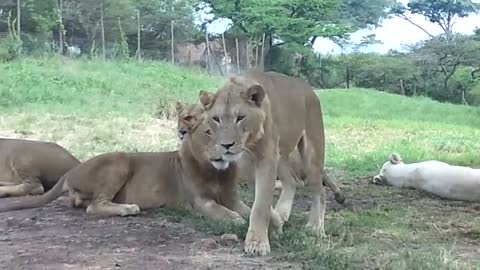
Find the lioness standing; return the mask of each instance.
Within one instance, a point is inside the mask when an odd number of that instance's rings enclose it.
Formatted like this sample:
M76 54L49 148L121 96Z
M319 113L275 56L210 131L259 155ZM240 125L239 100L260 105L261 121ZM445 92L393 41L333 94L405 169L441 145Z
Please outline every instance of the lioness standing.
M201 91L199 97L201 103L207 111L207 121L210 128L207 133L212 139L207 152L215 168L227 167L230 161L238 161L245 150L256 158L255 175L255 198L250 217L250 223L245 242L245 251L250 254L267 255L270 251L268 235L269 211L273 201L273 190L278 168L278 176L282 182L283 188L275 209L284 220L288 220L295 192L295 183L291 179L287 164L289 155L303 138L308 148L299 147L300 156L305 167L307 177L306 181L313 195L307 227L317 234L324 235L324 220L326 197L322 182L324 170L325 142L322 112L319 100L312 88L304 81L273 72L251 72L231 78L215 93Z
M34 195L39 195L52 188L66 172L78 165L81 162L66 150L66 149L55 143L39 141L16 139L6 139L2 138L0 141L0 197Z

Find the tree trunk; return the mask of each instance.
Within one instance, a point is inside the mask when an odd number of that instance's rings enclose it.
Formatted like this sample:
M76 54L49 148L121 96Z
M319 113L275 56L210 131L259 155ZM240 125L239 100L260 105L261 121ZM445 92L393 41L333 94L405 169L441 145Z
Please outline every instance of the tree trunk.
M237 73L240 73L240 64L239 51L239 47L238 38L235 39L236 45L236 53L237 69Z
M141 29L140 16L140 12L141 11L137 10L137 48L136 55L138 60L141 60Z
M64 40L63 35L64 37L63 20L62 12L63 8L63 0L58 0L57 5L58 5L57 10L58 8L59 24L59 49L58 53L61 55L63 54Z
M404 80L400 79L400 85L401 93L404 97L405 95L405 91L403 81Z
M346 67L346 88L349 89L350 87L350 70L348 64Z
M106 57L105 41L105 37L104 20L104 13L103 4L103 0L100 1L100 6L101 24L101 32L102 50L102 58L105 59Z
M21 0L17 0L17 37L18 41L21 41Z
M174 22L172 19L171 24L171 60L173 65L175 62L175 57L174 52L175 54L174 39Z
M265 40L266 34L264 33L262 37L261 53L260 62L261 67L261 71L264 71L264 58L265 44Z
M227 51L225 41L224 34L222 31L221 37L222 35L222 40L224 53L225 65L226 74L229 74L229 67Z
M469 105L465 97L465 91L463 88L461 93L462 97L462 104L467 106Z
M250 63L251 65L250 58L250 51L249 44L249 40L247 37L246 42L246 46L245 44L246 51L245 56L246 54L246 64L245 66L246 70L250 69Z
M211 71L210 70L210 56L209 43L208 36L208 32L206 29L205 41L206 39L206 49L207 53L206 58L206 64L207 72Z
M258 66L258 44L256 44L255 51L255 68L259 67Z

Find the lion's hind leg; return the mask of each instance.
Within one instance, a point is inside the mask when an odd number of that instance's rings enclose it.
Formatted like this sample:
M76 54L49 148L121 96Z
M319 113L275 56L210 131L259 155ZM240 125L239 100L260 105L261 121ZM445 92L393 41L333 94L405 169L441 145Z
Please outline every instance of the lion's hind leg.
M312 199L308 222L305 226L318 236L325 236L324 219L326 208L326 192L323 184L325 151L325 138L323 124L323 119L318 98L316 98L307 99L307 112L306 123L307 123L305 132L306 138L306 143L309 147L305 151L302 160L305 160L307 183L312 194Z
M125 153L116 153L105 157L103 161L97 165L97 170L91 174L87 174L87 177L91 177L90 182L92 183L92 187L90 187L92 193L91 201L86 210L87 214L107 216L118 216L137 215L140 211L139 205L133 204L127 204L121 201L116 203L112 202L115 197L132 177L132 173L130 165L130 156Z
M17 184L7 185L0 186L0 198L12 196L13 197L31 195L40 195L44 193L44 188L40 180L36 178L31 177L23 179L21 184Z

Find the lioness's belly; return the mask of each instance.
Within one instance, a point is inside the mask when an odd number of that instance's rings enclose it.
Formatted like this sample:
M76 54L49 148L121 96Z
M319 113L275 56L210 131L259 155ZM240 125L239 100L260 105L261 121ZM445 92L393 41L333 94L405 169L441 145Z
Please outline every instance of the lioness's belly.
M153 174L143 173L138 173L133 176L116 195L113 201L117 203L137 204L141 209L156 208L166 206L177 206L180 200L177 190L173 185L169 185L167 181L160 178Z

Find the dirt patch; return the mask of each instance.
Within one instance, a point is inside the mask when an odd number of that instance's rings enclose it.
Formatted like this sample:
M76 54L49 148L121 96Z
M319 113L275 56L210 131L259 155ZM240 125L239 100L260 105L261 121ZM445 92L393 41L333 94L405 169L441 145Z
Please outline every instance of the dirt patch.
M281 253L261 258L244 256L242 252L243 242L226 243L219 237L207 235L184 224L172 223L157 217L151 212L143 212L137 217L124 217L100 218L87 216L83 210L70 208L63 197L43 208L3 213L0 214L0 264L2 269L169 269L301 269L300 264L280 261Z

